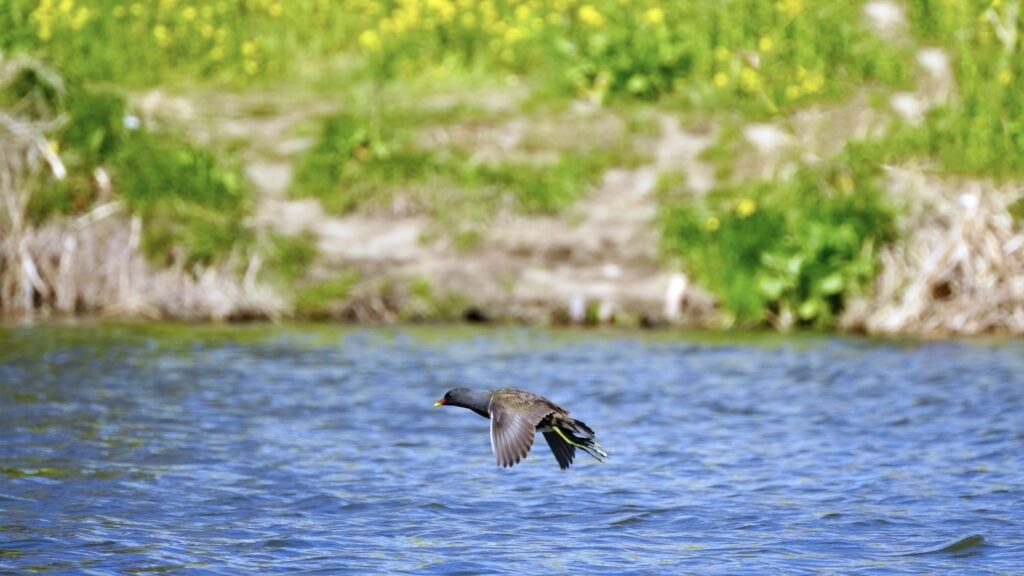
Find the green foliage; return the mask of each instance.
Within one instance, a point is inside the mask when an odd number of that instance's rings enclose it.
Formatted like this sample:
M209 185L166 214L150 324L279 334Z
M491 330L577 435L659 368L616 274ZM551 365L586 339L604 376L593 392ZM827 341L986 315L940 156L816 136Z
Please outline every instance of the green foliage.
M238 170L224 166L214 154L206 149L192 145L166 133L151 133L141 130L122 143L114 162L114 175L120 195L131 208L143 216L145 229L144 245L148 254L155 259L173 260L176 248L183 248L188 262L208 264L231 251L236 243L248 239L241 221L248 208L248 194Z
M88 90L77 83L71 82L62 100L68 125L57 141L63 161L68 170L68 177L62 181L51 182L34 194L29 205L29 216L38 223L55 214L70 215L80 213L89 208L98 195L94 179L94 170L112 160L125 135L123 120L125 113L125 106L122 98L110 92Z
M1024 175L1024 100L1020 96L1024 91L1024 45L1018 39L1024 32L1024 11L1018 12L1013 22L1013 3L975 0L964 2L939 2L932 0L914 0L909 3L912 27L923 40L944 44L952 53L952 62L959 92L957 97L948 105L931 112L922 126L914 128L903 127L882 144L884 155L894 158L926 155L936 159L945 170L963 173L979 173L1001 177Z
M904 59L892 56L896 51L861 26L860 3L822 0L740 0L728 2L663 2L659 0L493 0L485 2L459 2L451 0L355 0L348 2L286 2L281 0L124 2L120 0L8 0L0 9L0 51L24 50L42 53L74 75L129 84L143 84L197 77L246 82L311 72L315 61L360 48L368 68L379 78L419 77L426 71L486 70L491 73L533 75L569 94L642 98L677 92L696 105L769 111L805 100L839 94L863 81L902 82L907 74Z
M314 283L299 290L295 298L294 307L296 314L302 317L323 319L329 317L332 305L346 298L354 285L359 279L359 274L354 271L349 271L336 277Z
M572 204L612 166L636 162L636 155L617 146L602 149L552 150L557 159L550 163L511 159L500 163L475 161L469 151L454 149L425 149L416 143L415 132L424 119L402 114L381 119L379 130L371 129L371 121L343 112L327 119L316 144L300 159L290 191L293 197L317 197L328 211L343 214L369 204L383 204L399 193L416 196L417 203L426 206L441 220L467 203L485 207L484 213L493 212L500 205L509 205L525 213L556 213Z
M438 169L435 159L428 153L412 147L406 134L389 134L387 138L371 138L371 129L368 117L364 119L348 113L340 113L325 120L318 142L299 161L291 187L292 196L318 198L329 211L341 214L352 211L374 195L396 183L421 180Z
M132 211L143 216L144 246L149 255L160 262L183 257L187 263L208 264L225 256L239 243L250 239L241 222L248 210L248 194L238 169L225 162L208 149L196 146L169 132L149 130L141 126L131 130L125 127L126 107L122 97L109 91L89 89L72 81L63 100L68 123L56 143L68 170L68 177L64 181L50 182L32 195L28 214L37 223L55 215L76 215L91 209L100 192L95 175L96 168L106 169L112 179L112 189Z
M235 82L247 82L263 77L273 77L296 68L296 63L351 48L362 22L381 7L377 2L359 1L340 3L263 0L228 2L173 0L126 2L122 0L5 0L0 6L0 52L19 50L42 53L71 75L128 84L146 84L186 77L209 77Z
M718 296L724 308L743 324L759 324L786 310L795 314L801 324L819 327L830 326L849 296L863 289L875 275L878 247L895 236L895 217L872 173L853 162L839 162L824 169L804 169L792 181L766 182L712 191L703 203L686 202L668 206L663 215L663 242L667 254L682 257L691 276Z
M819 0L748 0L712 3L608 0L496 1L477 4L424 0L398 3L378 16L375 24L360 35L360 45L382 75L414 75L437 65L467 67L480 66L491 70L538 74L572 93L583 93L599 100L611 95L638 99L679 92L692 103L704 107L740 107L765 113L810 99L838 95L863 82L901 83L907 78L906 66L898 51L861 26L860 3Z
M299 235L289 236L274 233L270 234L269 239L270 246L266 251L265 269L269 270L272 274L287 282L292 282L302 277L310 266L316 259L319 253L317 248L315 235L309 232L305 232Z
M405 321L447 321L460 319L471 302L464 296L454 292L437 292L427 279L417 278L409 282L407 286L407 297L400 312L400 318Z

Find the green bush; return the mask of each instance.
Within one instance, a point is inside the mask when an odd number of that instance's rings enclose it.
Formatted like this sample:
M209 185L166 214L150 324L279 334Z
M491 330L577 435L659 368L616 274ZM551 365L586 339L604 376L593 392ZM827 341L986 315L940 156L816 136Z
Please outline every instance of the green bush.
M114 175L118 191L129 207L143 216L145 227L145 247L148 254L155 259L173 260L176 248L183 248L188 263L209 264L229 253L235 244L249 239L241 221L248 209L248 194L238 170L226 166L209 150L189 144L169 134L140 131L124 141L114 160Z
M802 325L826 328L843 308L849 296L863 290L874 277L879 246L895 236L895 217L871 171L854 162L838 162L826 168L806 168L789 182L765 182L712 191L702 202L677 203L666 207L662 216L664 249L668 255L682 258L689 275L716 294L725 311L741 324L759 325L788 309Z
M208 264L224 257L238 244L250 240L242 222L249 209L249 195L239 170L205 148L193 145L176 135L166 131L152 131L143 126L126 128L126 106L122 97L110 91L88 89L78 82L70 81L62 101L68 122L54 144L59 149L68 171L67 179L47 183L30 198L29 215L37 224L53 216L82 214L93 207L100 193L95 176L97 168L104 168L112 179L112 190L132 211L143 216L144 246L150 256L161 262L184 256L186 263Z

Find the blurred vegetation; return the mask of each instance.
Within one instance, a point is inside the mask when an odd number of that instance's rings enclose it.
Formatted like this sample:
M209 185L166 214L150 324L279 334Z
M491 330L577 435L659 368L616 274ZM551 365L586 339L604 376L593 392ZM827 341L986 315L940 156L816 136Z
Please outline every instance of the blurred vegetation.
M943 169L953 172L982 174L999 177L1024 175L1024 100L1020 96L1024 91L1024 46L1020 39L1024 26L1024 13L1019 2L998 0L991 1L939 2L928 0L908 1L914 31L923 42L941 45L950 50L959 92L953 102L928 114L924 125L918 128L903 127L881 143L882 153L890 159L924 155L934 158Z
M143 246L150 256L160 263L210 264L248 240L241 222L249 210L249 193L239 169L210 150L190 143L185 138L167 130L151 129L127 112L123 98L114 92L71 84L68 89L63 111L68 118L67 128L51 145L60 150L68 171L68 178L51 182L32 196L27 213L37 224L54 215L79 215L91 209L104 191L96 176L97 170L108 171L114 183L110 191L143 219Z
M554 160L542 161L513 157L497 161L481 161L474 157L473 151L418 143L416 138L426 123L435 118L392 113L377 120L378 129L374 130L371 111L359 116L346 112L328 118L315 145L300 160L291 187L293 197L316 197L331 212L343 214L364 206L385 206L399 195L412 204L435 210L437 219L448 218L462 206L473 203L478 218L493 214L501 205L526 213L556 213L570 205L596 183L608 167L636 165L641 159L639 152L630 148L627 140L618 137L610 142L576 143L569 150L552 145L531 152L548 154Z
M804 168L796 177L782 182L759 182L716 190L700 200L670 204L663 213L663 240L667 253L681 257L696 281L720 296L722 306L736 322L748 325L769 321L786 323L788 317L799 324L821 328L829 326L842 310L847 298L862 291L875 276L878 247L896 236L895 211L888 203L871 166L843 158L824 167Z
M378 77L418 76L428 69L481 68L493 73L535 74L547 79L556 90L602 99L610 95L647 97L680 91L689 105L704 108L747 108L767 112L823 96L839 96L863 82L901 83L907 79L906 59L892 57L893 48L859 25L859 3L822 0L749 0L721 3L600 0L371 0L286 2L282 0L188 1L127 2L122 0L9 0L0 11L0 29L10 30L0 41L0 50L44 50L67 74L134 85L173 80L183 75L245 82L279 76L358 46Z
M312 319L325 319L331 317L331 307L346 298L355 284L359 279L359 274L353 271L347 271L338 276L318 281L300 288L294 300L295 312L300 317Z
M269 246L263 250L266 255L266 268L274 271L279 278L287 283L295 281L303 277L318 255L315 236L310 231L293 236L271 233L267 235Z
M344 100L345 110L324 119L313 147L298 160L290 195L316 198L335 214L388 207L398 200L430 215L453 235L457 248L473 248L483 223L499 209L552 214L574 204L610 167L634 165L644 159L630 141L639 129L627 128L625 137L527 150L496 159L481 159L476 151L421 141L428 125L480 121L496 124L511 115L546 113L575 99L623 110L640 105L698 117L726 118L720 142L703 152L721 180L731 180L743 136L739 127L750 119L780 118L811 103L844 98L865 87L885 91L911 85L913 48L938 44L949 51L956 78L957 98L927 114L920 126L896 123L882 138L848 147L840 156L800 170L791 180L731 183L700 198L680 192L684 177L665 178L661 191L663 248L718 297L737 323L758 324L791 314L800 325L830 326L850 296L866 289L876 271L878 247L896 238L895 210L886 200L876 172L880 164L925 158L944 171L1008 178L1024 175L1024 9L1009 0L906 0L910 38L888 42L864 26L863 3L820 0L741 0L726 2L668 2L661 0L318 0L295 2L281 0L8 0L0 4L0 53L30 52L48 59L67 79L67 127L55 143L70 169L67 180L50 183L33 198L29 213L37 222L58 214L82 214L103 198L96 169L109 170L116 196L144 218L145 248L155 260L207 264L255 241L243 223L253 201L235 161L169 130L153 128L135 118L120 93L156 85L268 86L286 80L330 84L331 96ZM525 86L531 94L517 109L495 112L427 108L407 87L431 83L457 89L469 78L493 85ZM275 237L263 244L267 263L287 281L299 281L317 256L311 237ZM346 275L302 287L295 301L301 314L320 316L349 291L357 277ZM409 288L424 310L452 308L423 284Z

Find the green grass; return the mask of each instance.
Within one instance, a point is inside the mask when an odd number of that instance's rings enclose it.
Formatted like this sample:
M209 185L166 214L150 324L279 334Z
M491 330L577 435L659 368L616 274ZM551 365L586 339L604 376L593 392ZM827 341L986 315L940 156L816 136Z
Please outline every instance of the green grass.
M202 78L231 83L252 83L300 71L308 61L353 48L361 24L376 7L364 2L337 3L269 1L227 2L177 0L143 1L102 0L6 0L0 7L0 52L26 51L42 54L52 63L58 63L64 73L97 81L112 81L122 85L140 86Z
M133 211L142 215L144 222L144 249L156 261L172 261L177 258L176 251L183 248L188 263L210 264L230 252L236 245L247 240L247 232L241 223L249 208L249 194L239 170L226 164L211 151L188 143L170 134L141 131L124 142L113 161L113 175L118 185L119 194Z
M899 52L863 27L859 3L822 0L740 0L723 3L599 0L493 0L469 3L440 0L323 2L162 0L158 2L126 2L119 0L9 0L0 7L0 50L38 52L73 76L137 86L205 79L222 82L264 84L283 77L306 77L341 53L382 80L445 75L476 69L495 77L513 75L535 78L546 93L599 99L647 99L673 93L690 107L749 110L764 113L820 98L836 97L865 82L898 84L907 80L906 62Z
M403 321L451 321L461 319L465 311L470 306L470 300L462 294L449 291L437 291L426 278L417 278L408 282L406 289L406 297L399 315Z
M265 249L265 267L269 270L278 278L286 283L291 283L302 278L319 254L316 244L316 238L312 233L307 232L293 236L271 233L267 235L268 245Z
M802 326L830 327L851 295L858 294L868 286L876 271L878 249L896 236L895 212L885 199L875 168L843 158L820 168L804 168L794 179L778 182L761 182L714 190L701 202L686 201L667 205L662 216L664 250L669 257L681 257L690 276L717 295L729 317L742 325L759 325L789 311Z
M123 98L110 91L71 84L63 103L68 120L67 129L55 139L68 170L68 177L62 181L49 182L31 196L28 213L37 224L53 216L75 216L88 211L99 198L101 190L95 179L95 170L102 168L111 176L114 196L106 200L121 199L133 213L143 216L143 248L157 263L183 260L185 264L209 264L224 258L237 246L246 244L251 238L242 223L249 210L249 192L237 165L208 149L191 143L169 131L151 130L144 126L130 129L125 126L126 107Z
M637 152L627 147L626 138L618 138L609 143L553 145L545 150L540 142L528 140L528 150L518 150L503 161L478 161L472 151L455 146L427 148L416 139L429 120L434 127L440 125L437 118L399 112L379 118L375 127L371 112L360 115L345 112L326 119L316 144L300 159L290 190L292 197L313 197L319 199L326 209L337 214L345 214L359 209L386 206L399 194L439 220L457 226L469 220L485 220L503 205L527 214L552 214L562 211L584 195L610 167L635 165L642 159ZM483 123L500 124L501 118L467 120L461 116L446 117L447 125ZM539 154L554 160L536 161L529 154Z
M1024 45L1005 32L1014 29L1018 35L1024 31L1024 12L1018 14L1016 22L1009 21L1011 2L995 1L938 2L931 0L913 0L908 3L912 29L922 44L939 44L950 52L958 93L949 104L930 112L920 127L901 126L875 145L870 153L880 161L893 162L916 158L930 158L944 171L1009 178L1024 175L1024 101L1019 97L1024 91Z
M332 306L345 299L350 293L352 288L359 279L360 275L354 271L348 271L338 276L314 283L299 289L295 297L293 304L296 315L300 317L314 319L324 319L330 317Z

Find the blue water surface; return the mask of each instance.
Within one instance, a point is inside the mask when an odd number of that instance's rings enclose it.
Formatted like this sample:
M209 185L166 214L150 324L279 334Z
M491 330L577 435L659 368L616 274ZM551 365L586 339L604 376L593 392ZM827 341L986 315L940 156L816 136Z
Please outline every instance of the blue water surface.
M890 342L826 338L726 338L697 334L568 332L531 329L99 326L8 327L0 336L0 570L15 572L114 574L386 573L511 574L1017 574L1024 572L1024 345L1020 342ZM562 472L541 437L526 461L510 470L495 467L486 420L462 408L431 408L449 387L522 387L547 396L593 427L611 457L604 465L581 453L571 471Z

